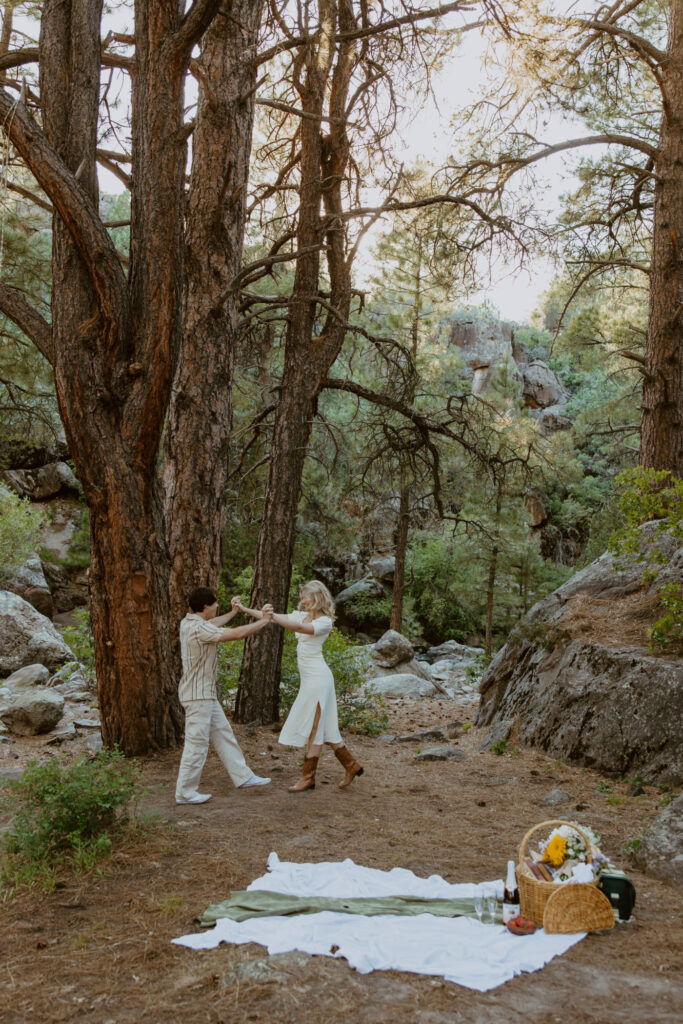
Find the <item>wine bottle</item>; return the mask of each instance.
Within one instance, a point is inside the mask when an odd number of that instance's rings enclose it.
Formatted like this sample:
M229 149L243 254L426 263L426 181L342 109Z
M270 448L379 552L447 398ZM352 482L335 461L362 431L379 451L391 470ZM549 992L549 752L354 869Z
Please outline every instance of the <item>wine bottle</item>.
M516 878L514 860L508 860L506 884L505 882L502 913L503 917L503 922L506 923L518 915L520 911L520 902L519 891Z

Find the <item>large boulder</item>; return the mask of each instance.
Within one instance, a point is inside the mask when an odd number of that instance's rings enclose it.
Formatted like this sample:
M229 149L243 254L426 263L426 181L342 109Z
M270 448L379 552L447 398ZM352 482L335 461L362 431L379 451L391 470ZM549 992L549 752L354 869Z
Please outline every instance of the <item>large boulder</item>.
M523 397L526 405L535 409L543 409L565 403L568 397L568 393L553 371L543 361L535 360L522 366L521 371L523 383Z
M636 865L650 875L674 886L683 887L683 794L681 794L664 809L646 831L633 856Z
M647 647L647 628L661 612L657 588L643 585L643 565L635 559L618 564L606 553L532 608L525 620L497 655L481 679L477 726L516 718L521 742L540 746L554 756L613 773L639 775L648 780L678 784L683 782L683 658L674 654L653 654ZM679 541L648 523L643 529L643 538L654 537L668 559L658 576L657 587L669 582L683 583L683 549Z
M6 589L15 593L22 597L43 615L51 619L54 611L52 596L45 576L39 554L33 554L14 574L6 584Z
M368 568L373 577L378 580L389 583L393 581L395 570L395 557L392 555L381 555L375 554L368 561Z
M4 708L0 712L0 719L12 734L19 735L34 735L50 732L59 723L64 713L64 698L61 694L42 688L24 688L16 690L6 702Z
M76 660L74 655L52 623L24 599L9 591L0 590L0 676L6 676L25 666L40 663L55 672L64 662Z
M413 645L408 639L398 632L390 629L385 632L376 643L369 648L370 659L367 668L369 676L379 677L394 674L407 674L419 677L429 682L433 682L431 672L428 667L422 664L415 658Z
M3 687L9 690L15 690L47 685L50 678L50 672L44 665L38 664L31 664L20 669L10 675L3 683Z
M27 497L33 500L43 500L54 496L62 492L74 494L79 494L80 486L70 467L65 462L54 462L43 466L36 470L30 469L6 470L0 474L3 481L13 490L22 497Z
M384 668L392 668L402 662L410 661L414 656L414 648L411 642L396 630L388 629L383 635L372 647L372 654L378 665Z
M336 608L341 608L350 601L356 598L363 597L381 597L384 593L384 589L378 581L370 577L366 577L357 581L344 589L334 597Z
M433 683L410 673L398 673L390 675L381 676L370 681L373 692L392 698L410 698L433 697L438 692Z

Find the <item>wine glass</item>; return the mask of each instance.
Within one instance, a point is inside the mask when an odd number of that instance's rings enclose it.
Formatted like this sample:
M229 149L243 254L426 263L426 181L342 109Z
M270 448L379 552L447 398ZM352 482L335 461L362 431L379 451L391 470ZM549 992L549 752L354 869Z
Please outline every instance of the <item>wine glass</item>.
M497 907L497 900L495 888L487 888L485 895L486 904L491 923L495 923Z
M479 922L482 923L483 912L484 906L484 898L480 891L475 897L474 900L474 908L478 918Z

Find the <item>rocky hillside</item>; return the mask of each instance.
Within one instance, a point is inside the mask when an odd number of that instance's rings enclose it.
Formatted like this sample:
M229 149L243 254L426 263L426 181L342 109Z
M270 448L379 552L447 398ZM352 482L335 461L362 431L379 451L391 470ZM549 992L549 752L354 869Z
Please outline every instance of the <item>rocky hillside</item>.
M668 559L654 586L642 584L643 565L635 560L619 566L608 552L536 605L492 662L481 681L481 701L476 724L500 723L517 730L520 742L541 747L555 756L609 772L677 785L683 783L683 652L677 644L656 655L647 648L647 630L660 612L658 588L667 583L683 583L683 547L678 540L664 533L661 541Z

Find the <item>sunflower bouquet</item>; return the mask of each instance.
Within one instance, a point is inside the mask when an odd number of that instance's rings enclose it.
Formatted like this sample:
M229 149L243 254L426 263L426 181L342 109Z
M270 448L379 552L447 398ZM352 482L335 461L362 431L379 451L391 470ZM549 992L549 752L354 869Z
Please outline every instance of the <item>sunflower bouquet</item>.
M577 822L555 828L538 846L525 861L528 873L541 880L556 882L582 882L591 881L600 874L604 868L611 866L609 861L600 848L600 835L586 826L579 826L588 841L573 827Z

